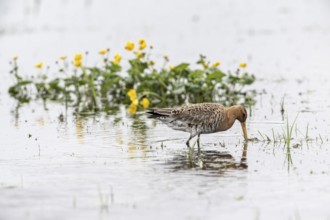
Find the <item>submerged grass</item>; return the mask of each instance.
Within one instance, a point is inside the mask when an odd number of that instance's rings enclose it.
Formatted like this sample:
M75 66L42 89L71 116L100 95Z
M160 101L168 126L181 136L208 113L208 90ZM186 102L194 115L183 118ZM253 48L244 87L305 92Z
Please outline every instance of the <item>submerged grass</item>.
M309 123L307 123L306 129L305 133L303 133L299 130L297 129L300 134L304 137L304 139L306 142L312 140L309 136Z
M288 117L286 120L285 127L282 128L282 132L280 133L275 134L274 128L271 129L272 133L271 137L266 134L259 131L260 130L257 131L262 140L259 141L278 143L284 142L286 146L287 145L290 145L292 140L295 139L300 143L314 141L324 143L324 139L322 138L321 134L317 134L317 136L313 137L310 136L310 128L309 123L307 123L304 134L300 129L298 129L297 123L297 119L298 115L297 115L294 120L292 124L290 124ZM295 137L293 137L293 133L295 133ZM300 138L299 136L300 133Z
M293 129L295 125L299 114L298 113L294 120L292 124L290 126L289 121L289 120L287 117L286 132L284 132L285 143L286 149L286 155L288 163L288 170L290 166L290 164L294 163L292 162L291 151L291 145L292 135Z
M324 142L323 139L319 133L319 137L321 141L322 144Z
M314 138L310 134L310 126L308 122L304 133L299 130L297 124L299 113L298 113L291 124L287 116L286 121L282 128L282 132L275 134L274 128L272 128L272 139L268 135L258 131L262 141L268 144L272 142L274 146L278 144L279 146L284 144L285 156L285 161L288 166L288 172L293 164L291 153L292 148L302 147L304 142L308 148L311 141L315 141L315 143L322 144L330 140L324 139L321 134L317 134Z
M290 144L293 137L292 134L294 126L295 126L298 115L298 113L294 120L292 124L290 126L289 121L289 120L287 117L286 130L283 134L284 136L284 140L287 147L288 149L290 146Z

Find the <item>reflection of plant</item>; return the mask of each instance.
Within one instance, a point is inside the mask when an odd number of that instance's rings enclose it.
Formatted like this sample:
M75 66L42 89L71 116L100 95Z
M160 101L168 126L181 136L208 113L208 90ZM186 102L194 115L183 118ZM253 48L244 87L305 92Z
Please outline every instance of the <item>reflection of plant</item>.
M246 85L253 84L255 77L245 71L247 63L241 63L235 73L225 73L219 68L221 61L211 63L202 55L193 69L189 63L181 63L175 66L169 64L169 57L165 54L162 68L155 68L155 61L150 58L151 45L147 50L147 42L142 38L136 43L128 40L125 45L125 49L134 55L128 61L128 68L122 71L122 57L120 53L115 53L110 60L110 49L103 49L98 51L102 59L102 66L88 66L86 62L88 53L84 55L80 53L76 54L70 64L66 56L61 56L57 63L60 75L54 78L49 77L43 68L44 64L42 61L34 66L40 70L38 77L21 77L18 72L17 57L11 61L12 68L11 72L15 80L15 84L9 88L10 95L21 102L28 102L32 99L53 100L65 103L66 106L74 106L79 111L90 111L94 112L102 110L106 111L111 106L118 104L127 104L129 112L134 113L140 109L148 108L150 105L165 106L179 105L185 102L195 103L202 102L220 102L226 105L241 103L250 105L254 103L253 97L254 91L245 89Z

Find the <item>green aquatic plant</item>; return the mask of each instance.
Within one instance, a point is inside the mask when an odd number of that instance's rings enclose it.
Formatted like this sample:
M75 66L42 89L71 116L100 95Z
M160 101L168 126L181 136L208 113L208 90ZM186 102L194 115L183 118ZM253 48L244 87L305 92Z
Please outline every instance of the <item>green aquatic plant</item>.
M271 140L267 134L263 134L258 130L259 135L261 136L262 140L267 142L271 142Z
M292 124L290 126L289 121L289 120L287 117L286 129L283 133L283 135L285 142L286 150L286 154L288 165L288 169L290 169L290 165L293 163L291 155L291 146L292 134L294 126L295 126L298 115L298 113L294 120Z
M276 136L273 127L272 129L272 138L266 134L259 131L258 132L261 138L260 140L258 138L252 139L256 141L260 141L261 141L269 143L270 142L276 143L280 143L283 141L285 144L289 142L289 138L287 136L287 129L282 129L282 133L277 133L277 135ZM318 142L318 141L322 144L326 141L322 138L321 134L317 134L315 137L311 137L309 134L309 126L306 127L306 132L305 134L300 131L300 130L296 128L295 130L298 131L294 134L296 135L294 138L292 133L290 140L296 139L295 140L295 142L300 142L299 146L301 146L303 142L307 143L313 141ZM299 138L298 134L297 133L299 132L303 138ZM298 126L293 126L296 127Z
M273 127L272 130L273 142L276 143L277 141L274 131Z
M322 145L324 142L322 136L319 134L319 137Z
M103 49L99 51L101 58L101 64L91 66L87 64L88 51L84 54L78 53L70 60L65 56L61 56L56 63L58 68L56 74L48 75L49 69L43 62L38 62L34 67L39 70L37 75L23 77L19 75L17 57L11 61L12 68L10 72L13 76L14 83L8 90L10 95L21 103L29 102L33 100L52 101L63 103L66 108L73 106L78 113L89 112L107 111L111 105L126 104L130 113L134 113L139 110L147 108L152 105L163 106L173 106L182 104L186 102L192 103L207 102L220 102L226 105L242 103L249 106L254 104L255 91L245 87L255 82L255 76L246 71L247 64L242 62L234 73L228 72L226 73L220 69L221 62L217 61L212 64L205 56L201 55L195 65L184 62L171 66L169 56L164 55L162 64L157 67L151 56L152 46L147 47L147 43L144 39L140 39L137 44L131 41L126 42L125 49L131 53L127 60L127 64L123 62L121 54L117 52L112 55L110 49Z
M311 140L310 136L309 135L309 123L307 123L306 130L304 136L305 141L307 142Z
M288 149L289 147L290 149L290 144L293 137L292 135L294 126L295 126L298 115L298 113L294 120L292 124L290 125L288 117L287 119L286 128L284 132L283 130L283 135L285 143Z

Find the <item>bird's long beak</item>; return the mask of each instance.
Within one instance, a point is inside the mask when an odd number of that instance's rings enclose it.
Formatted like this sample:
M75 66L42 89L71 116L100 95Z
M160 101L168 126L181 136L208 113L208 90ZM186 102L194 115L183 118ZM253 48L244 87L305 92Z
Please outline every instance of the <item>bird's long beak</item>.
M245 122L241 122L241 128L242 126L243 135L246 142L248 139L246 128L246 126Z

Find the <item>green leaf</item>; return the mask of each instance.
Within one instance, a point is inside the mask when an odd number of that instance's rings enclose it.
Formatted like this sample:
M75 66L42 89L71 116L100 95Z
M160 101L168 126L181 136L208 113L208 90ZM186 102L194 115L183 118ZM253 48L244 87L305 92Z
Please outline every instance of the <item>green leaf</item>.
M28 80L22 80L24 81L20 81L16 84L19 86L22 86L27 85L32 83L32 81Z
M241 84L247 85L251 85L255 80L255 76L253 75L248 75L248 73L246 73L242 76L241 80Z
M192 71L189 75L188 77L192 80L194 81L198 81L202 80L204 75L204 71L202 70L194 70L196 71Z
M216 69L214 70L207 76L207 80L214 80L218 82L221 82L223 77L227 75L225 74L221 71L217 69Z
M188 63L184 63L180 64L176 66L171 70L175 72L180 72L186 69L189 65Z
M115 73L116 72L120 72L122 68L121 66L112 62L111 61L111 65L106 67L106 68L110 70L110 71Z
M133 60L129 60L129 62L131 66L131 67L127 72L133 75L138 75L144 72L148 67L148 63L144 62L142 62L138 59L131 59Z

